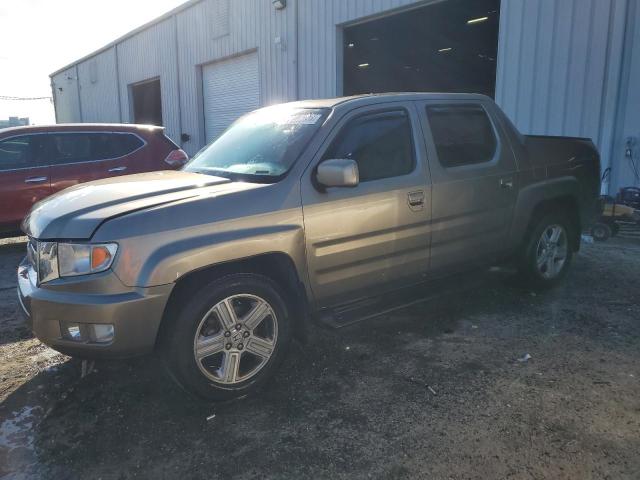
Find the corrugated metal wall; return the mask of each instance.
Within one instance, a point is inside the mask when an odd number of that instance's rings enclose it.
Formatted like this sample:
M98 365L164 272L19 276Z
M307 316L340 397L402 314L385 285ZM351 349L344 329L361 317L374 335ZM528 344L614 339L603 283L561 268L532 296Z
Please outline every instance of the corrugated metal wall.
M434 2L409 0L290 0L285 10L275 10L270 0L203 0L119 42L117 46L97 56L98 82L92 83L85 78L91 71L91 59L80 64L81 102L74 93L75 68L55 75L52 80L63 87L63 92L56 93L58 121L130 121L129 84L160 76L162 95L163 117L168 134L177 142L183 132L192 138L182 146L192 155L205 143L202 92L202 65L256 50L259 58L261 103L266 105L298 98L331 97L341 93L340 41L342 26ZM619 100L627 5L638 0L502 0L496 100L524 133L585 136L593 138L600 148L606 165L612 155L619 129L615 123ZM120 114L113 112L115 101L113 90L114 75L118 78Z
M123 119L133 120L129 85L157 77L160 79L163 123L167 134L175 140L179 139L180 133L180 110L176 55L177 55L175 30L175 19L169 18L120 43L117 48L121 109Z
M82 117L80 107L76 68L75 66L62 71L51 78L52 88L54 98L56 114L56 119L58 123L82 122Z
M603 154L604 164L609 160L615 133L615 112L617 107L622 61L623 42L626 22L627 0L503 0L501 14L496 100L523 133L588 137L593 139Z
M119 120L118 100L118 82L116 72L115 49L109 49L77 65L80 89L80 101L82 108L82 122L110 122Z
M616 193L620 187L635 186L640 187L640 0L631 0L627 16L629 17L624 51L625 65L622 76L620 99L620 106L616 120L616 133L611 154L612 162L611 182L612 186L610 191ZM626 144L629 138L631 141L631 145ZM631 147L628 152L627 147Z
M182 131L190 134L193 139L184 146L192 154L205 143L204 126L202 111L202 65L257 49L259 59L261 103L265 105L296 99L295 36L295 4L281 11L274 10L270 1L258 0L207 0L177 14L180 83ZM226 21L215 15L228 15Z
M299 95L301 99L324 97L333 97L342 93L338 89L342 80L339 76L338 65L338 59L342 49L337 46L337 41L341 31L339 27L343 24L358 21L397 9L432 3L434 1L396 0L299 0L299 18L300 23L299 46Z

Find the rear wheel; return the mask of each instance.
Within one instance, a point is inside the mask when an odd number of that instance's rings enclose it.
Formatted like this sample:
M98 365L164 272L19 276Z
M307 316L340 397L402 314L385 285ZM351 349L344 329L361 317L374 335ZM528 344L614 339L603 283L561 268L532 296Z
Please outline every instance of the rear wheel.
M291 338L291 327L287 309L278 286L267 277L251 274L234 274L215 280L194 294L179 312L168 329L164 341L164 356L173 378L187 390L207 399L224 400L240 397L253 392L266 383L273 374L284 357Z
M531 231L521 256L519 268L521 274L530 285L535 288L543 289L552 287L559 283L566 274L572 258L572 252L570 244L570 236L572 232L571 225L567 217L561 214L551 214L543 217Z

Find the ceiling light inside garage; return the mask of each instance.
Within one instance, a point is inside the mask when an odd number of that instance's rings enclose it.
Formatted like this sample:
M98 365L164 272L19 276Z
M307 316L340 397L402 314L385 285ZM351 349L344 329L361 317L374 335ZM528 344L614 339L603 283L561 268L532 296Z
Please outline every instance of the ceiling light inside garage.
M350 43L346 46L349 48L354 48L355 46L355 44L354 43Z
M490 18L486 16L485 17L481 17L468 20L467 23L468 24L476 24L484 22L488 20Z
M371 65L368 63L362 63L358 65L358 68L363 69L365 69L369 67Z
M444 53L452 51L452 47L446 47L448 48L443 48L438 50L439 53Z

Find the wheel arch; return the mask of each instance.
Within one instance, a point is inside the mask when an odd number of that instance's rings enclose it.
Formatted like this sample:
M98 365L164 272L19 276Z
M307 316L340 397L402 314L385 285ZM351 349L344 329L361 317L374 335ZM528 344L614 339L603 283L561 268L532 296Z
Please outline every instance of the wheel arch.
M283 290L284 300L291 309L294 328L294 337L301 341L306 341L308 332L308 325L310 310L309 302L304 285L299 277L294 261L288 254L281 252L272 252L244 258L201 267L182 276L177 280L165 307L156 342L156 349L166 338L165 333L181 302L187 301L189 295L199 290L212 281L223 276L239 273L251 273L264 276L272 280Z
M568 215L572 228L570 239L570 244L573 251L579 251L582 226L580 214L579 185L574 177L562 177L553 180L527 186L520 193L515 208L511 233L512 243L518 252L526 243L528 236L539 220L544 216L550 213L561 211Z
M574 252L579 251L580 247L581 229L581 225L578 202L572 195L562 195L553 198L542 200L535 205L530 215L525 233L521 242L521 247L526 242L529 235L543 217L549 214L559 212L566 214L572 227L569 233L569 240L571 248Z

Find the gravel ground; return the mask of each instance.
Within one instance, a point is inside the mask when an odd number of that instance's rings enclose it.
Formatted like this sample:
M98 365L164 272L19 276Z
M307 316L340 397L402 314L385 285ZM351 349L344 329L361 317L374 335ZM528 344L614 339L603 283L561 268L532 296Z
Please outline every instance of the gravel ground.
M524 479L639 479L640 470L640 244L621 240L584 246L563 286L538 296L518 286L507 273L488 273L482 287L339 330L313 328L311 344L295 347L274 382L258 396L228 404L208 405L192 400L166 379L154 358L96 365L96 371L80 379L80 364L43 346L20 324L15 296L15 268L26 246L18 239L0 246L0 478L104 478L287 478L304 479L335 478Z

